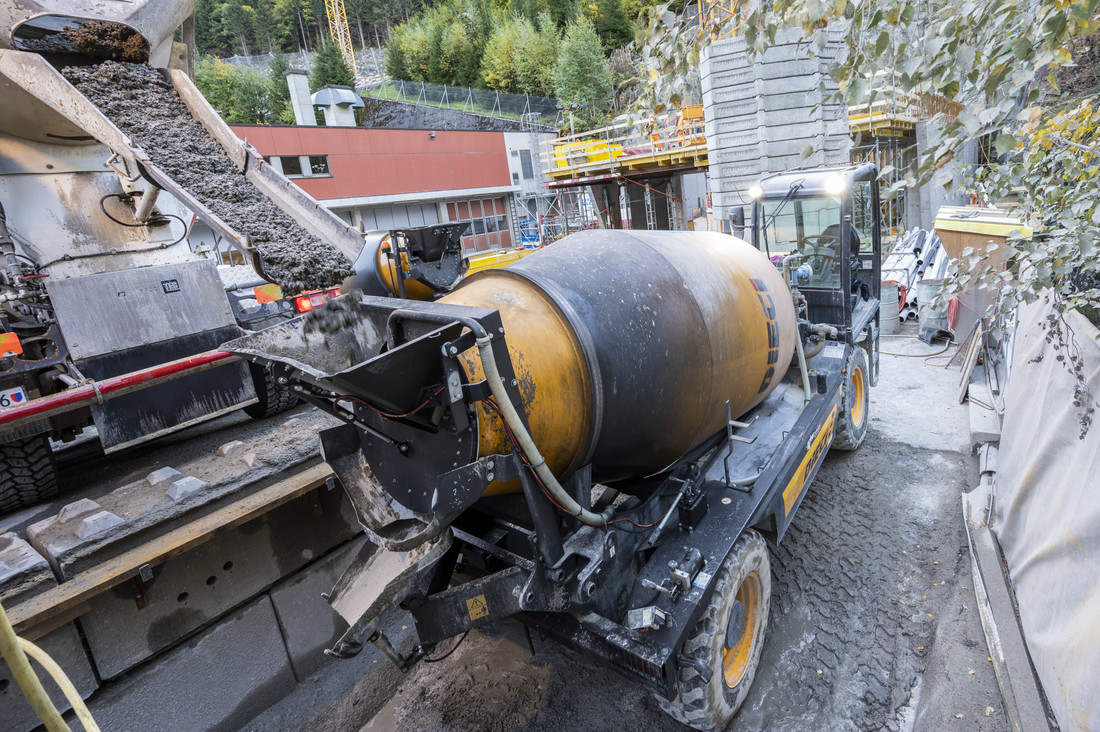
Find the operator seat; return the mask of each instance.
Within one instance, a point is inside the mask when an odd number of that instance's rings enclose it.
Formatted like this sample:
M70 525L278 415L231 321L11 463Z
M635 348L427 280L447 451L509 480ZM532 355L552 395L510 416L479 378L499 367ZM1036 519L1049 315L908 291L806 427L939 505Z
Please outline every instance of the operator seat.
M859 299L869 299L870 291L866 284L858 277L860 262L858 255L861 248L861 241L858 231L851 223L846 224L832 224L825 228L821 235L822 242L833 241L835 248L839 251L841 234L843 225L848 226L851 245L851 251L849 263L851 274L851 293L853 297L853 303Z

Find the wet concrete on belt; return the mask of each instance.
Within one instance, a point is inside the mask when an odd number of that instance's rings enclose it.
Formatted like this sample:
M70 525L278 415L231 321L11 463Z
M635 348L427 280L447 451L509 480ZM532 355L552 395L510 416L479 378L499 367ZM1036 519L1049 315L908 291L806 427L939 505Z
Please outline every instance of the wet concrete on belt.
M67 67L61 72L126 135L150 157L151 161L237 232L248 235L259 250L267 273L288 294L335 285L353 273L349 261L339 251L302 228L241 174L224 151L199 122L192 118L169 81L157 70L145 65L107 61L97 65Z
M977 483L976 458L969 454L965 409L953 403L959 370L936 370L915 359L882 356L882 382L872 390L869 437L856 453L830 452L781 546L772 548L773 591L768 633L755 683L731 730L833 730L1003 730L1008 729L976 609L959 495ZM504 622L472 633L451 657L435 665L420 665L406 677L372 662L371 673L355 687L331 694L344 702L313 706L292 696L248 725L246 730L289 729L545 730L684 729L661 711L649 693L584 655L535 636L535 655L531 656L518 623ZM398 692L371 716L348 702L394 676ZM922 353L926 347L915 341L889 344L889 350ZM436 647L439 656L454 644L449 640Z

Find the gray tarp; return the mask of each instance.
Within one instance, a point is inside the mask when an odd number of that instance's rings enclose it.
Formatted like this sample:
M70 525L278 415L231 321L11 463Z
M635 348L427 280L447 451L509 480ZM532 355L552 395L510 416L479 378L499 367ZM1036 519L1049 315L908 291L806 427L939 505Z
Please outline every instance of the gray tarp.
M1100 730L1100 409L1085 439L1081 439L1080 409L1074 406L1074 378L1057 356L1066 352L1046 343L1043 321L1051 312L1050 306L1039 303L1022 310L1017 330L1012 371L1008 382L995 497L994 531L1000 541L1013 581L1027 644L1045 691L1063 730ZM1074 334L1093 402L1100 396L1100 333L1082 316L1072 312L1064 318Z

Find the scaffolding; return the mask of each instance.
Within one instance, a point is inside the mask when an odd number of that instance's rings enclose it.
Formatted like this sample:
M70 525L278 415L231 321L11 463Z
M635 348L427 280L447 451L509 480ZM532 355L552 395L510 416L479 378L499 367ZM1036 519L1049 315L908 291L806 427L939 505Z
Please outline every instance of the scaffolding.
M915 163L916 151L916 143L914 135L862 136L861 144L852 147L851 161L858 164L867 162L874 163L880 171L886 171L886 175L879 179L883 190L889 190L898 182L904 179ZM889 199L884 194L880 199L880 212L884 236L893 237L899 236L908 228L907 193L906 188L898 187L895 197Z

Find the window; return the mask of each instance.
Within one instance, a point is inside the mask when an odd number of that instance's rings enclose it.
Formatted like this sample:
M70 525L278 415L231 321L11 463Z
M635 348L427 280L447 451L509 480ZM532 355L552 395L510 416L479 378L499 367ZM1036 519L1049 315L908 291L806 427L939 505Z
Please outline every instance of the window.
M296 156L284 156L279 158L284 175L288 177L297 175L299 176L303 174L300 157Z
M327 156L309 156L309 163L311 174L315 176L330 175L327 159Z
M447 204L447 210L451 221L458 223L470 223L469 227L464 233L462 239L464 250L468 253L480 252L510 246L511 238L504 198L478 199Z
M518 184L519 182L519 174L517 173L512 173L512 178L513 184Z
M529 180L534 178L532 159L531 152L528 150L520 150L520 158L523 176L523 178Z
M811 266L813 274L806 284L809 288L840 288L840 273L839 264L836 260L840 249L841 201L839 197L815 197L785 201L763 202L760 207L762 222L763 243L769 255L775 257L797 252L803 256L802 262Z

